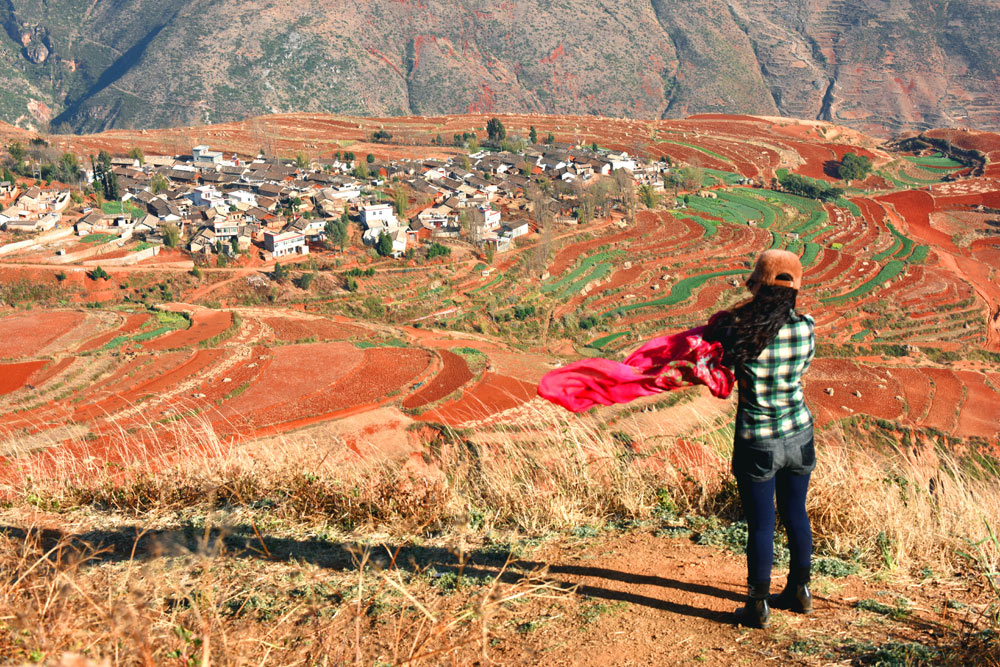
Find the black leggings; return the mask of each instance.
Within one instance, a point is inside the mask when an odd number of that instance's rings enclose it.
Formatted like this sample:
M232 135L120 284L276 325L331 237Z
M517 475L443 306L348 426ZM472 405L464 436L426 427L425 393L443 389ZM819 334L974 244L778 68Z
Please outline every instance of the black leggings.
M810 474L796 475L781 469L769 481L755 482L742 475L736 477L744 514L748 527L747 549L748 579L750 583L764 584L770 581L773 562L773 541L776 522L775 509L775 497L777 501L777 509L787 532L790 555L790 569L809 569L812 551L812 539L810 523L805 506Z

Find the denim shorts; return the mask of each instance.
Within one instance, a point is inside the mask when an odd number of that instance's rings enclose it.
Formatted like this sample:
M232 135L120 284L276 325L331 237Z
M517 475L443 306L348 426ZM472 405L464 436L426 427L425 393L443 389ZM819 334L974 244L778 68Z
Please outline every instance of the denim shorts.
M816 462L812 425L786 437L754 440L735 438L731 472L736 476L755 482L769 481L777 472L784 470L793 475L804 475L809 473L815 468Z

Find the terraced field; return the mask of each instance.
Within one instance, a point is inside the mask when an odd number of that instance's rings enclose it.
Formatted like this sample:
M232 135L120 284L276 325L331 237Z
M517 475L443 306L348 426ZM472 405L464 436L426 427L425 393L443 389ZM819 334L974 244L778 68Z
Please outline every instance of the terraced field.
M483 428L514 422L530 433L532 410L549 409L533 396L536 381L546 370L582 355L620 356L648 337L701 324L713 313L747 297L742 285L756 255L769 247L798 252L807 271L799 307L815 315L820 351L807 385L807 396L821 425L865 414L974 441L1000 440L998 353L1000 349L1000 290L996 274L1000 242L990 222L1000 206L999 140L963 135L951 139L990 148L984 176L971 176L967 166L942 153L894 154L862 136L838 128L765 119L702 116L683 121L642 121L521 115L501 117L510 133L525 133L530 125L541 135L659 157L700 169L704 187L663 191L659 205L628 220L617 206L609 217L578 226L556 226L547 242L532 233L485 272L485 260L456 243L452 257L421 263L374 261L359 250L346 255L345 267L319 271L324 290L309 292L286 286L255 302L237 275L209 295L190 286L177 288L177 302L149 310L113 300L118 281L96 286L79 277L80 289L100 291L62 308L0 311L0 332L6 342L0 386L0 455L36 459L76 450L123 460L142 447L151 432L170 433L180 424L199 420L226 442L342 418L388 404L404 419ZM779 169L834 183L827 167L849 151L870 156L878 172L831 202L804 198L772 187ZM393 120L409 140L482 128L485 116ZM310 116L310 140L360 140L373 121L332 122ZM233 124L206 133L219 148L242 151L243 129ZM177 139L182 130L142 135L147 154ZM341 286L349 266L373 269L351 293ZM124 141L119 134L61 139L95 147ZM395 156L404 146L372 147L378 157ZM4 263L0 276L14 280L16 266ZM82 308L83 300L105 300L105 307Z

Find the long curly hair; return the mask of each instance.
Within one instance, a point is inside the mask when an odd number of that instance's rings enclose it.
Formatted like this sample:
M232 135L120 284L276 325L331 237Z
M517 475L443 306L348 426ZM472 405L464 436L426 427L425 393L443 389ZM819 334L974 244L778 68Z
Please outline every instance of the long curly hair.
M705 340L721 342L725 352L722 363L726 366L734 369L757 358L772 342L780 330L789 320L795 307L798 291L790 287L762 284L755 297L747 303L720 315L704 335Z

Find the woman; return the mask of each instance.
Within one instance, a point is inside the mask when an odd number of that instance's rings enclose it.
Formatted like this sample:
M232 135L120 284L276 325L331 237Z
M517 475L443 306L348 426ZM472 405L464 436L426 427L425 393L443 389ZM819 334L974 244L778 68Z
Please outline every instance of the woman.
M801 286L802 268L798 257L789 251L771 250L763 252L746 284L754 299L730 311L714 316L704 339L721 342L726 352L722 363L735 371L739 395L732 466L747 523L748 599L742 614L744 624L760 627L768 626L771 607L809 613L813 610L809 588L812 547L811 529L805 505L810 475L815 465L812 419L804 400L801 379L815 354L814 319L795 311L796 297ZM785 590L769 600L775 521L775 497L781 519L787 531L790 554L790 571Z

